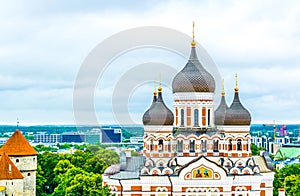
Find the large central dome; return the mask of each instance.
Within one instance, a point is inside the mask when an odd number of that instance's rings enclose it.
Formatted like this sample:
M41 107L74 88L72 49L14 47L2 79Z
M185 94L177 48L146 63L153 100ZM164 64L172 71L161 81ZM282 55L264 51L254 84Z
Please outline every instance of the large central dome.
M187 63L183 69L174 77L172 84L173 91L174 93L179 92L214 92L215 90L215 81L212 75L207 71L205 69L199 61L197 57L195 45L192 44L192 47L190 57Z

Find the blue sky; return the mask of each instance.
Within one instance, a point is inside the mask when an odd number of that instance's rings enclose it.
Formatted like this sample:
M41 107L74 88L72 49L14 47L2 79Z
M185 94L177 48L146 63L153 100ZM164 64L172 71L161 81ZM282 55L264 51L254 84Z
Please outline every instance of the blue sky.
M76 77L84 60L95 47L104 40L121 31L137 27L148 26L158 26L170 28L191 35L191 22L196 21L196 39L209 54L217 66L221 75L225 80L226 100L231 104L235 82L234 73L239 72L240 95L244 106L252 113L252 123L272 123L274 119L279 123L299 123L300 111L300 93L299 89L300 61L300 4L296 1L167 1L36 1L0 1L0 116L0 124L15 124L18 117L21 125L42 124L74 124L73 107L73 89ZM99 79L99 84L95 90L95 109L100 124L115 123L115 115L112 111L112 101L113 91L119 80L135 66L152 61L159 62L172 66L178 70L184 66L186 59L179 55L161 49L145 48L125 53L114 60L104 74ZM146 81L136 86L130 93L130 97L122 98L119 104L126 104L133 122L140 123L142 114L150 106L153 86L152 82ZM165 83L164 88L164 95L167 105L172 108L172 91ZM166 76L162 76L163 83Z

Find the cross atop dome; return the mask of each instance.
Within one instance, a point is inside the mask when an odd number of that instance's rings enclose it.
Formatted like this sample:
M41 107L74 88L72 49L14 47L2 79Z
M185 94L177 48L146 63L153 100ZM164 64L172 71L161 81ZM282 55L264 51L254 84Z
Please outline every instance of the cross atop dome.
M196 45L196 43L194 39L195 38L194 31L195 24L193 21L192 26L192 42L191 43L192 47L195 47Z
M238 92L239 88L238 87L238 73L235 74L236 82L235 92Z

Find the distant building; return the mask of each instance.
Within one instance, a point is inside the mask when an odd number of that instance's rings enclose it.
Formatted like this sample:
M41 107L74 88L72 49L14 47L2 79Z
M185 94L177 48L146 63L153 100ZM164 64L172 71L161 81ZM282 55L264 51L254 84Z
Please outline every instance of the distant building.
M121 143L122 141L122 130L118 128L102 128L101 131L101 135L100 137L101 143L105 144L114 143Z
M36 152L18 129L14 133L1 148L0 151L1 156L0 163L0 194L5 192L5 195L14 196L31 196L36 195L36 181L37 159L37 152Z
M0 138L0 145L1 145L5 144L8 139L9 138Z
M256 136L252 136L251 141L251 142L255 144L256 146L265 148L269 153L274 155L278 150L278 149L284 145L292 143L291 142L291 140L289 136L284 136L276 137L275 139L275 143L271 137L268 137L264 135L260 137Z
M100 142L100 133L96 134L98 133L88 133L86 134L85 135L85 139L86 141L84 142L91 144L99 144Z
M61 141L61 135L59 134L48 134L45 132L39 132L41 133L34 134L34 143L60 143Z
M86 133L78 132L65 132L61 134L49 134L45 132L40 132L36 134L34 134L34 143L84 143L95 144L102 143L106 144L117 143L121 143L123 139L122 136L122 130L118 128L102 128L100 131L100 129L96 131L94 130ZM1 139L0 142L1 144Z
M85 142L86 135L82 133L72 132L66 132L62 134L61 137L61 142L64 143L81 143Z
M133 144L137 144L143 142L143 137L130 137L130 143Z

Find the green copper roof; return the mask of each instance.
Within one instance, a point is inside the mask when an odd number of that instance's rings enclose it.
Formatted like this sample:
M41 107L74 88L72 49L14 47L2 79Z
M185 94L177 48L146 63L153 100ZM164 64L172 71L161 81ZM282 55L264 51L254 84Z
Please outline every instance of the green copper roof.
M290 158L295 158L299 156L300 156L300 148L294 147L290 148L280 148L277 153L276 152L275 158L285 158L283 159Z

